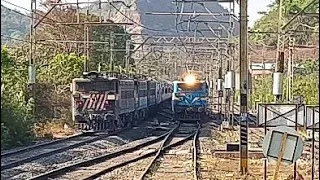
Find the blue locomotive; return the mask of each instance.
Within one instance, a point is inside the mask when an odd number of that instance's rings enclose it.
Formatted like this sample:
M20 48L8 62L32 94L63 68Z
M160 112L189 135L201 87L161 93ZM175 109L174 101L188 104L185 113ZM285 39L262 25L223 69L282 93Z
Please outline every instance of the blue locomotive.
M183 81L173 81L172 107L172 111L174 112L175 119L179 121L196 121L200 120L205 113L207 107L208 101L208 86L206 82L197 80L195 76L190 74L185 77Z

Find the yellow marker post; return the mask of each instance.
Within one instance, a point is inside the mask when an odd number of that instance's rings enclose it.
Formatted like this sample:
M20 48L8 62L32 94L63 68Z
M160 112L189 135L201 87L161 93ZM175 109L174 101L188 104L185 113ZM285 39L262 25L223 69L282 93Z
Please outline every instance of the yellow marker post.
M288 136L289 135L285 132L282 138L281 148L279 154L276 167L274 173L274 178L272 179L277 180L279 171L281 164L282 158L285 150L287 138Z

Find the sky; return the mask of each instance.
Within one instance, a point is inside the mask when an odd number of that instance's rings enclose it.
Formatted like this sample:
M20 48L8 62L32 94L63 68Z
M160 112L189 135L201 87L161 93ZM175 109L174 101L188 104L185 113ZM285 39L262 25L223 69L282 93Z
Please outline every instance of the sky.
M248 20L249 18L248 26L251 27L257 19L258 20L261 16L263 16L258 14L259 11L265 11L268 9L267 6L268 5L275 1L276 0L248 0ZM30 4L31 0L4 0L9 2L27 9L30 9ZM25 10L18 8L15 7L1 0L1 4L9 8L14 9L21 10L19 11L25 12ZM222 3L221 5L227 8L228 8L229 5ZM69 0L66 2L77 2L74 0ZM237 13L239 13L239 11L234 11ZM236 6L236 9L238 9L238 6ZM83 0L78 0L81 1L85 1ZM85 0L88 1L92 1L90 0ZM39 2L39 0L36 1Z

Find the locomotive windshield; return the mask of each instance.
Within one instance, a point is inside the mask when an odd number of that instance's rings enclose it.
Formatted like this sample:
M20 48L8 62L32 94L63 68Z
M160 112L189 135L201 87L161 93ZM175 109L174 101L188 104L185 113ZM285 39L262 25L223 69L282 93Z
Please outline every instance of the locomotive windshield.
M190 85L185 83L178 83L177 86L179 91L198 91L202 90L202 83L195 83Z
M114 81L98 81L94 82L94 87L96 91L103 91L116 90L116 82Z
M81 91L79 92L88 91L92 91L92 83L90 82L77 82L76 85L76 91Z
M96 81L94 82L77 82L76 85L76 91L84 92L93 91L105 91L116 90L116 81Z

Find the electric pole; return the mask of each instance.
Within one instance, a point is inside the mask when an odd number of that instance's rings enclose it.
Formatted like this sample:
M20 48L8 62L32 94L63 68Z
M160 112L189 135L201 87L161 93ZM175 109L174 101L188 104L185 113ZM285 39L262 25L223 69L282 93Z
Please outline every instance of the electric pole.
M30 33L30 43L29 56L30 54L29 60L28 75L29 75L28 79L28 83L29 97L29 101L32 100L36 103L35 97L35 93L36 75L36 69L35 58L34 53L36 49L36 33L35 22L36 6L36 0L31 0L31 14ZM36 104L34 104L32 113L34 118L35 118L36 114Z
M240 169L242 174L246 174L248 171L248 128L247 115L248 107L247 109L248 93L248 70L247 47L247 32L248 34L247 25L247 0L240 0L240 93L241 91L240 98L240 111L241 115L240 130Z
M273 74L273 93L275 96L277 102L282 102L282 89L284 65L284 51L285 35L284 31L282 28L285 22L284 21L285 8L283 4L283 1L285 0L279 0L278 15L278 20L277 39L277 45L276 64L275 71Z

